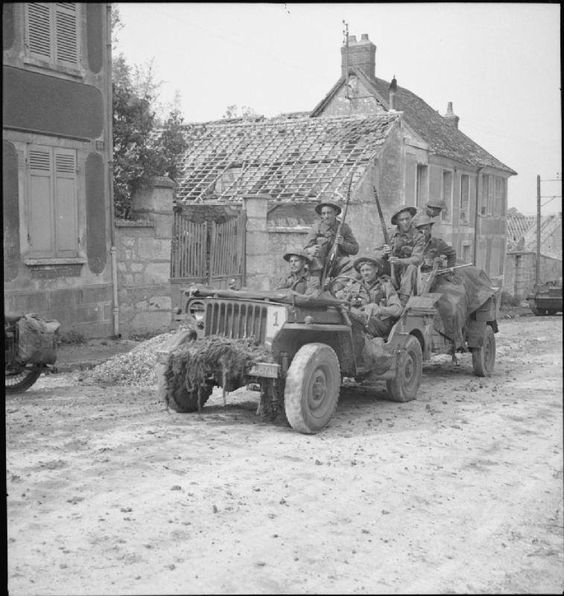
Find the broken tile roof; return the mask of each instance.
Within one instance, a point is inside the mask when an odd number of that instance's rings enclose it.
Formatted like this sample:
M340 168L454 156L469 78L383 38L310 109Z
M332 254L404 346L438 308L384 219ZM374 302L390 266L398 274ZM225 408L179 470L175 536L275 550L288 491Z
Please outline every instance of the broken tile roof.
M182 159L176 195L178 202L216 200L239 200L245 194L267 194L278 200L327 200L333 198L335 191L345 197L350 172L353 186L362 176L366 167L378 153L392 127L398 123L400 116L394 112L368 117L358 116L315 118L305 117L268 119L262 118L192 124L186 126L189 145Z
M516 172L498 160L462 132L451 124L419 97L407 89L403 88L398 85L394 102L395 110L403 112L405 123L428 144L431 151L439 155L476 167L491 167L506 171L514 176ZM382 79L369 77L364 72L352 66L351 69L374 97L377 102L389 109L389 82ZM331 89L327 95L312 111L312 116L319 116L331 98L346 81L342 76L335 86Z
M536 216L524 216L520 214L518 215L512 215L507 217L507 247L506 252L536 252L537 236ZM540 232L541 250L544 255L561 258L561 254L553 249L554 240L553 239L557 227L561 225L561 215L547 215L541 217L541 227Z
M507 215L507 222L506 232L507 236L507 250L508 252L515 249L528 230L534 225L536 220L535 216L525 216L520 214L518 215ZM524 245L522 241L520 245Z

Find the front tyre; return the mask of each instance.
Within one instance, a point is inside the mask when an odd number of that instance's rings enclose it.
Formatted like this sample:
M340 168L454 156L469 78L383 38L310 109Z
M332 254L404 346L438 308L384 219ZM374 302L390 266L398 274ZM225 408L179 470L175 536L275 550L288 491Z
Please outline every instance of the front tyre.
M389 399L398 402L406 402L415 399L422 379L422 367L423 359L421 346L416 337L410 336L407 340L404 348L400 353L398 357L397 369L395 378L387 381L387 390Z
M23 366L16 368L5 368L5 390L7 394L21 393L30 388L37 380L41 374L43 367L41 364Z
M481 377L491 376L493 372L495 364L496 344L494 332L491 326L487 324L482 347L472 349L472 359L474 374Z
M322 343L313 343L302 346L296 353L288 370L285 383L284 398L285 413L290 426L296 431L307 434L316 433L325 427L333 415L337 405L339 395L341 379L339 359L331 347Z
M200 386L198 393L198 388L188 391L184 385L176 384L168 388L166 399L167 405L173 410L179 413L189 413L199 411L208 400L211 395L213 388L212 384L207 384Z

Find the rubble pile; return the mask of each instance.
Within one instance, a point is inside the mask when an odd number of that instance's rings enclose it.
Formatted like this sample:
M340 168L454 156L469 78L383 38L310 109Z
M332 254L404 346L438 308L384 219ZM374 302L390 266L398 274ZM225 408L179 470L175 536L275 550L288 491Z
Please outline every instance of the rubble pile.
M128 352L117 355L83 374L80 379L82 383L91 384L127 386L141 386L145 387L157 385L157 353L172 337L175 333L163 333L143 342Z

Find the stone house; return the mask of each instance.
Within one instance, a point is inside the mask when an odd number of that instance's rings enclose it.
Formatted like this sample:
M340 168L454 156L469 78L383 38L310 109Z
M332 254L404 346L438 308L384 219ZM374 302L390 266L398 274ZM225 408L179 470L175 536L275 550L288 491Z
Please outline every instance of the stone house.
M113 327L113 284L111 258L112 224L110 163L112 150L111 115L110 3L3 3L3 188L4 282L5 310L12 312L35 312L61 321L63 330L73 330L89 336L109 336Z
M320 199L344 200L352 176L350 208L347 216L361 247L360 253L370 253L384 242L373 191L377 191L387 223L392 213L404 204L423 208L429 198L441 199L445 206L436 232L455 247L461 263L474 262L487 271L495 282L502 284L505 249L505 217L507 202L507 178L515 173L460 131L451 107L443 117L412 92L375 76L375 47L364 34L358 42L353 35L342 49L341 76L329 92L311 112L292 114L271 119L259 118L211 122L187 127L192 140L183 160L183 172L178 182L176 204L188 210L196 205L223 202L240 205L245 196L259 195L265 201L262 247L252 246L253 254L263 254L262 260L254 261L262 273L251 282L264 288L285 269L281 256L289 245L303 245L304 236L315 217L314 206ZM253 226L259 225L255 216Z
M401 163L396 165L401 191L393 199L394 203L412 205L421 210L429 199L440 200L446 206L441 213L440 224L435 226L434 232L453 245L461 262L472 262L485 269L495 282L502 283L505 249L505 218L507 207L507 179L517 173L502 163L458 129L460 118L454 114L451 101L445 114L441 115L413 92L400 86L395 78L390 83L376 76L376 47L365 33L359 40L350 35L347 45L341 47L341 76L327 94L311 112L312 117L359 114L370 115L399 112L402 118L404 135L401 153Z

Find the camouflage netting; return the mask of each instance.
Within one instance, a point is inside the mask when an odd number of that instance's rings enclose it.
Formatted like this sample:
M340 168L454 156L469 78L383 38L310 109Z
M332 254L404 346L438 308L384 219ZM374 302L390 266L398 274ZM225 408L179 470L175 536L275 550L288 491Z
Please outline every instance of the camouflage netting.
M209 336L180 346L169 356L164 375L166 386L167 405L169 395L175 395L185 389L189 392L198 391L207 384L209 379L213 378L216 385L222 387L227 391L232 391L246 384L248 371L255 361L272 362L272 354L262 346L257 346L249 339L233 339L217 336Z

